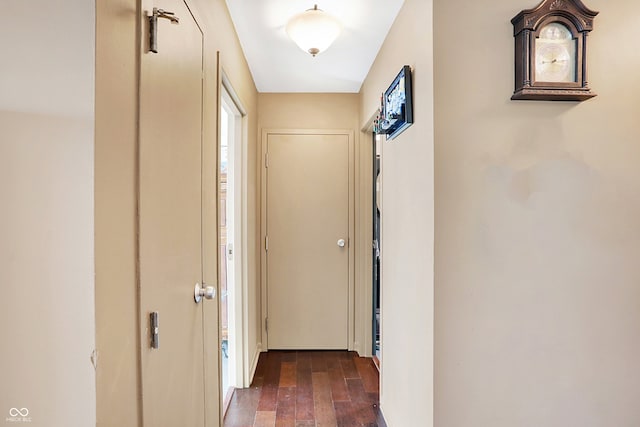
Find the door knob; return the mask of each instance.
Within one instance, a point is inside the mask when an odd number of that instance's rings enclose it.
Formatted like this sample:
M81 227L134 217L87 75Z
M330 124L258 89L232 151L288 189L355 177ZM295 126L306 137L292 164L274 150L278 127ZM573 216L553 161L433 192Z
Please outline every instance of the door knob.
M199 303L203 297L210 300L215 298L216 292L215 288L212 286L206 286L204 283L202 286L197 282L194 289L194 299L196 303Z
M337 245L340 247L345 247L345 241L344 239L340 239L337 241Z

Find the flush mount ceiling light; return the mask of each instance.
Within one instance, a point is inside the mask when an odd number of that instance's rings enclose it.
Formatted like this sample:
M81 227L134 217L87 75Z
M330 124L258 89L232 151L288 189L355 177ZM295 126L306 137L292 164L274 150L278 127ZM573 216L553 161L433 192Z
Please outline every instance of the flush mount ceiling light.
M289 37L304 51L309 53L314 57L319 53L327 49L335 40L338 36L341 30L341 25L337 19L320 9L315 4L313 9L309 9L291 18L287 24L286 31Z

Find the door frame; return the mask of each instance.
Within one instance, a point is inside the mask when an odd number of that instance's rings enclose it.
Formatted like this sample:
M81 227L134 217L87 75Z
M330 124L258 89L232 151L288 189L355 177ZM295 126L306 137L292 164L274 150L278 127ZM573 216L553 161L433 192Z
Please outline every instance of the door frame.
M218 120L221 120L222 98L228 96L225 102L233 104L238 113L235 133L240 138L234 138L234 163L235 175L240 177L240 188L234 192L241 197L234 197L235 205L233 223L239 225L240 235L235 237L239 244L240 252L237 251L238 245L234 246L234 265L237 269L237 257L240 256L240 277L235 276L236 296L233 306L236 338L234 348L236 363L236 375L232 382L244 388L250 386L251 374L248 351L249 346L248 339L249 308L248 303L248 259L247 255L248 241L248 219L247 210L248 202L247 198L248 190L248 118L247 111L231 82L221 63L221 54L218 58L219 67L218 104ZM216 173L218 185L220 178L220 160L218 155L216 166ZM219 126L216 149L219 153L221 141L221 126ZM227 255L218 253L218 266L221 257ZM222 369L222 358L220 357L220 369ZM225 412L227 408L222 408L221 412ZM221 326L221 321L219 321L219 329ZM218 303L222 302L219 297ZM216 192L216 197L220 196Z
M372 188L373 184L373 173L372 164L373 148L372 137L374 133L374 125L379 112L375 110L360 129L360 140L358 156L359 173L357 206L358 212L358 225L357 229L358 241L358 252L356 260L358 271L357 284L359 301L357 305L358 309L358 337L361 345L357 350L362 357L372 357L374 354L372 350L373 346L373 321L374 317L373 304L373 276L372 235L373 219L371 213L371 209L373 205Z
M354 131L347 129L262 129L261 145L260 170L261 183L260 188L261 205L260 218L260 259L261 263L260 274L261 298L261 338L263 350L268 350L268 335L266 320L268 316L267 293L268 286L267 281L267 262L266 239L267 215L267 167L266 159L268 135L343 135L348 137L348 192L349 196L348 201L348 299L347 327L348 331L348 351L356 350L355 338L355 249L357 244L355 232L355 150Z

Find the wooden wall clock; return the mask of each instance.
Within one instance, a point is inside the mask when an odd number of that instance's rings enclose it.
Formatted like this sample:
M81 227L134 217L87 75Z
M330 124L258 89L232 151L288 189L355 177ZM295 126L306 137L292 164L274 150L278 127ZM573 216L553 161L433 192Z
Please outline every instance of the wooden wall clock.
M590 90L587 80L587 35L593 28L593 21L598 12L590 10L579 0L544 0L534 9L524 10L512 19L515 41L515 90L511 100L522 100L581 101L597 96Z

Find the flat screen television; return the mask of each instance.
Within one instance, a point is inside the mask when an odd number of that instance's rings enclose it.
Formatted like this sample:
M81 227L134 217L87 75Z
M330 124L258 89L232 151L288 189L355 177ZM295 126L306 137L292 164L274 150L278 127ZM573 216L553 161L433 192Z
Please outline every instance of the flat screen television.
M405 65L388 88L383 94L381 110L381 116L378 122L378 133L386 134L388 140L394 139L397 136L413 123L412 77L410 66Z

